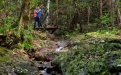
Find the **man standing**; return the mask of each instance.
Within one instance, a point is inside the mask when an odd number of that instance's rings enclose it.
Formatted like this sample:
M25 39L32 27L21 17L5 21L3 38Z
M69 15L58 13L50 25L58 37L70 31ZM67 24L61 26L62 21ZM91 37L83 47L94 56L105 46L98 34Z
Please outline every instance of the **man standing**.
M34 11L38 14L37 15L35 19L34 28L36 27L36 21L38 24L39 29L41 26L42 28L41 17L42 11L39 6L35 8L37 9Z

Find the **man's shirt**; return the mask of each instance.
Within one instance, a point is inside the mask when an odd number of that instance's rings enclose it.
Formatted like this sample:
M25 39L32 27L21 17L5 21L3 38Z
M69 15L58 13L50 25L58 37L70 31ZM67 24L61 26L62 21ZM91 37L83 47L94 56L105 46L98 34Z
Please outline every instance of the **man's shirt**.
M37 17L41 17L42 12L41 8L40 10L37 10Z

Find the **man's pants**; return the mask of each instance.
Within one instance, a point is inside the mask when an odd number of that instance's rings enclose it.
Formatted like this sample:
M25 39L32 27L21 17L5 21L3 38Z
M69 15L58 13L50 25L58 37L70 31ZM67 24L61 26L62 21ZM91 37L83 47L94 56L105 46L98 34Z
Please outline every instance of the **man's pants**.
M36 21L38 23L38 27L41 27L42 26L41 19L42 18L37 17L36 16L34 24L34 28L36 28Z

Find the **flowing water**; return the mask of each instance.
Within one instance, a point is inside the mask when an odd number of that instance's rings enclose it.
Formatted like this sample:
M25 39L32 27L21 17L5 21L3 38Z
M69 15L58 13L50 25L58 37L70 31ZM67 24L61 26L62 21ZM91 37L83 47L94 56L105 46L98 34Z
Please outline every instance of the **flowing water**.
M51 61L47 62L49 61L45 61L41 63L38 61L34 61L36 65L39 69L41 74L44 75L61 75L62 72L60 68L59 67L54 65L55 64L52 65ZM70 40L62 38L58 38L54 40L54 41L56 45L55 51L60 51L66 48L64 47L67 47L68 43L68 41ZM40 59L40 61L41 61L41 60Z

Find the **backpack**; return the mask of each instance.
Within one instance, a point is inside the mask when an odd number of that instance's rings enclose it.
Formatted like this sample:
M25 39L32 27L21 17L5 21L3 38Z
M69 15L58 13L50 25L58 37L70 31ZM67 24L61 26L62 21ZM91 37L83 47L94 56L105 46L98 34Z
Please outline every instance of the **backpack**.
M38 11L34 10L34 18L37 17L37 12Z

